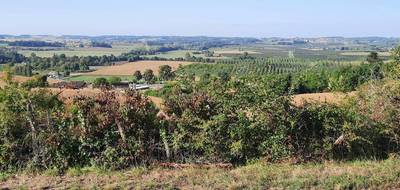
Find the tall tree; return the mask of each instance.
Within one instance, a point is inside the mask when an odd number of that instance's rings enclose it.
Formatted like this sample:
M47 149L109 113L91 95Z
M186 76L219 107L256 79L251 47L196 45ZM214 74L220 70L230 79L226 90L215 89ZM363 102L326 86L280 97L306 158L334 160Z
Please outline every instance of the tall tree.
M377 52L370 52L370 53L367 58L367 62L370 63L376 63L381 61L379 57Z
M154 70L149 69L145 70L145 71L143 75L144 80L148 83L153 83L155 79L155 77L153 71Z
M140 80L143 78L141 71L138 70L137 69L133 75L135 80L139 81Z
M172 71L172 67L168 65L163 65L159 67L159 78L162 80L170 80L174 77L174 73Z

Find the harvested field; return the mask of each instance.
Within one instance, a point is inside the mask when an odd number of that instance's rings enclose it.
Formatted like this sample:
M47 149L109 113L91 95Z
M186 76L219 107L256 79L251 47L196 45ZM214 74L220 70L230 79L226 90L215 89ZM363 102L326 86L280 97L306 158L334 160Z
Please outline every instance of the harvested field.
M100 76L102 75L107 76L116 75L120 76L129 75L129 76L133 75L135 71L139 70L143 73L146 69L150 69L154 71L155 74L158 74L159 68L160 66L164 65L168 65L172 67L174 71L175 70L179 67L179 65L185 66L186 65L192 64L191 62L169 61L140 61L136 62L132 62L119 65L109 66L101 68L98 70L91 72L87 73L83 73L80 75L89 76Z

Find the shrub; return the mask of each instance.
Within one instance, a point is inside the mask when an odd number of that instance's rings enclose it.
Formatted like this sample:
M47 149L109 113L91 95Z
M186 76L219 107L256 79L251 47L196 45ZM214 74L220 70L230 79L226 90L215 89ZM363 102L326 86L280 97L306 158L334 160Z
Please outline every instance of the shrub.
M121 83L122 79L119 77L118 77L112 76L114 77L110 77L108 80L108 83L112 85L115 85Z
M105 87L110 85L106 78L100 77L98 78L96 78L93 82L93 87Z

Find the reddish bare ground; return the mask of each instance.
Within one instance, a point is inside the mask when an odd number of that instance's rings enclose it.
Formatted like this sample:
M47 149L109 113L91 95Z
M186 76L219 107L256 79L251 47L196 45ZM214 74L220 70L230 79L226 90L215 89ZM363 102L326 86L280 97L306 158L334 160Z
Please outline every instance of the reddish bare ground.
M147 69L149 69L153 70L155 74L158 74L159 68L159 67L163 65L167 65L171 66L173 70L176 70L179 66L180 65L184 66L187 65L192 64L191 62L171 61L136 61L138 62L133 62L122 64L111 66L109 66L103 67L95 71L86 73L82 73L81 75L98 76L105 75L133 75L135 71L139 70L139 71L143 72Z

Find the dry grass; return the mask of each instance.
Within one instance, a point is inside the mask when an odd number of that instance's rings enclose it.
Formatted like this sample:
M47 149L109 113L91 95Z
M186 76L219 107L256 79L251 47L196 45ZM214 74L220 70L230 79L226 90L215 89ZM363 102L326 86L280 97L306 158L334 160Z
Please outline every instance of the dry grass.
M298 106L301 106L307 103L323 103L336 104L340 104L346 97L355 95L355 92L345 93L336 92L332 93L316 93L304 94L294 95L293 98L293 103Z
M94 168L73 168L67 171L66 174L60 176L56 174L58 172L45 172L39 175L19 173L18 175L9 175L0 182L0 188L5 188L16 189L20 188L31 189L72 189L76 188L85 189L196 189L395 189L400 187L400 160L396 158L392 158L382 161L357 161L345 163L329 162L318 164L311 163L298 165L285 164L271 164L260 162L246 166L231 169L213 168L191 168L175 169L163 168L156 165L149 168L137 168L121 171L104 171Z
M133 75L135 71L139 70L143 73L146 69L150 69L154 71L155 74L158 74L159 68L160 66L164 65L168 65L172 67L174 71L175 70L179 67L179 65L185 66L186 65L192 64L191 62L169 61L140 61L136 62L132 62L113 66L109 66L101 68L95 71L87 73L82 73L81 75L101 76L102 75L106 76L109 75L113 75L124 76L129 75L129 76Z

